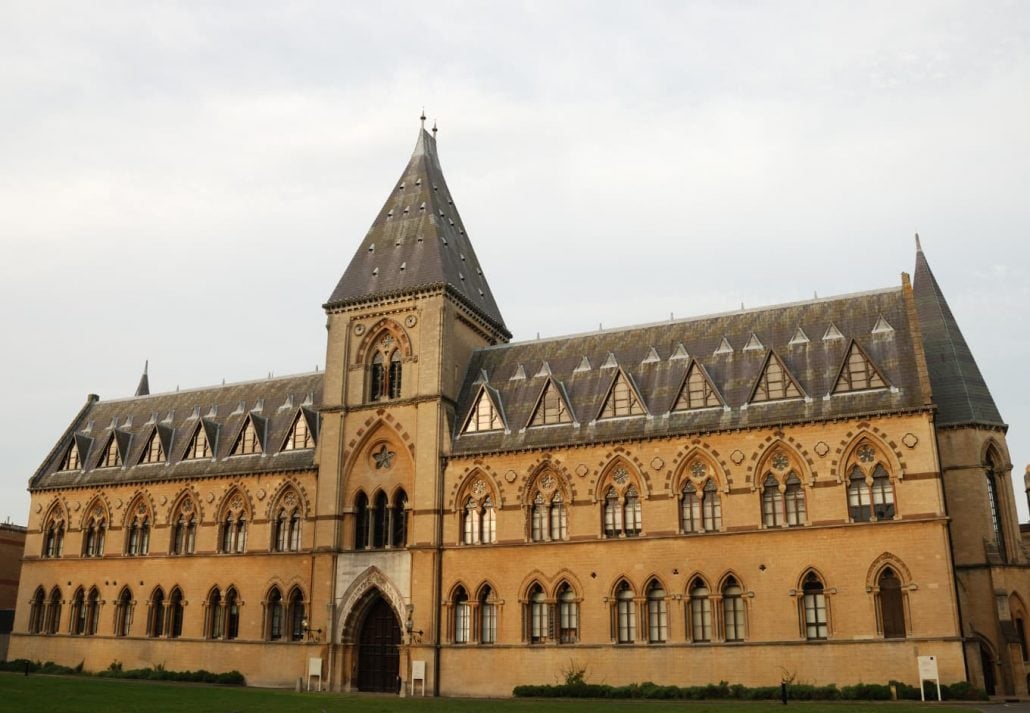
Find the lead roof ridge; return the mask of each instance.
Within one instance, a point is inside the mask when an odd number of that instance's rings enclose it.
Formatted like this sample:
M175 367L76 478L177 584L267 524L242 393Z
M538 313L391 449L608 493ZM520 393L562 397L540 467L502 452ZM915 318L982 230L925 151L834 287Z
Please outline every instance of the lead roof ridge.
M123 397L106 400L98 399L97 404L110 404L136 401L141 402L153 398L178 394L185 394L213 390L219 390L261 383L272 383L325 374L321 369L316 371L294 373L270 378L266 377L236 382L230 382L148 394L144 396L133 396Z
M826 303L861 297L902 292L902 287L898 286L842 294L819 298L761 306L742 311L738 309L715 313L711 313L678 319L638 324L545 337L514 341L478 348L475 352L483 352L525 345L572 339L604 334L613 334L668 325L679 325L724 317L745 315L793 307Z

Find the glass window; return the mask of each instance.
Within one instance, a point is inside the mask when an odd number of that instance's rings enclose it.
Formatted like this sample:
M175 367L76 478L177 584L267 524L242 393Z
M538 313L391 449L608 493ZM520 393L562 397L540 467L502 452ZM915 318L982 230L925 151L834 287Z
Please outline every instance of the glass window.
M723 612L724 616L725 640L730 642L737 641L743 641L745 637L745 618L742 589L735 579L731 577L726 580L723 589Z
M884 638L905 638L906 632L901 582L894 570L889 567L884 569L878 580L880 610Z
M282 640L284 631L284 607L281 593L277 588L273 588L269 595L267 607L268 617L268 625L269 639L273 641L277 641Z
M806 515L806 508L805 497L801 482L796 473L791 471L786 480L786 486L784 496L784 501L786 512L786 521L789 526L805 525Z
M712 617L709 588L699 579L692 584L689 595L691 640L695 642L706 642L711 641L712 629Z
M762 499L763 515L763 522L766 527L775 527L782 526L784 521L783 506L783 493L780 492L778 483L774 476L770 474L765 479L763 483Z
M634 600L634 594L628 583L622 581L616 593L616 611L617 643L633 643L636 639L636 606Z
M549 613L545 595L539 585L535 585L530 591L529 601L530 615L530 643L542 643L550 639Z
M471 611L467 594L464 589L459 588L455 595L454 600L455 620L454 639L455 643L462 644L468 643L471 639Z
M558 597L559 621L559 643L566 644L576 643L578 639L578 605L574 591L565 583L559 590Z
M849 514L853 522L867 522L871 519L870 498L870 492L864 474L857 465L852 468L847 488L848 496Z
M705 484L703 490L703 523L705 531L716 531L720 530L722 526L721 513L721 504L717 486L714 481L708 480Z
M881 464L877 464L873 472L871 495L873 512L876 520L889 520L894 518L895 510L893 489L889 475L886 470Z
M686 481L682 489L681 508L681 525L683 533L693 533L702 531L701 502L697 496L697 491L695 486L691 481Z
M827 608L823 584L814 573L809 573L804 581L803 590L803 599L804 617L806 629L806 638L812 640L826 639L828 635L827 616Z
M497 609L494 596L490 587L484 587L480 593L479 602L479 613L480 617L479 638L480 642L484 644L496 643Z
M630 486L625 493L625 525L624 532L627 537L639 535L642 529L641 507L639 494L634 486Z
M657 581L652 581L647 593L648 629L648 642L653 643L664 643L667 638L667 625L666 592Z

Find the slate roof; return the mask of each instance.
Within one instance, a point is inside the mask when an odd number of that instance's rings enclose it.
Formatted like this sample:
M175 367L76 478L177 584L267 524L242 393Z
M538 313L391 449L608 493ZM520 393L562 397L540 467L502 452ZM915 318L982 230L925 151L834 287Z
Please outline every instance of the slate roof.
M457 404L452 453L463 454L714 431L926 409L928 385L920 382L919 356L909 315L914 314L904 286L897 288L575 336L493 346L474 352ZM891 388L830 396L852 339L856 340ZM770 350L778 356L804 392L805 399L747 404ZM700 362L711 379L727 407L671 412L692 358ZM549 372L569 398L574 424L526 427ZM596 420L618 368L622 369L644 401L646 416ZM508 430L458 435L483 383L484 375L505 415ZM614 361L619 367L600 368Z
M510 336L446 183L440 165L435 138L422 128L413 153L391 195L387 199L325 306L329 308L434 287L444 287L506 336Z
M968 345L964 338L919 244L917 236L917 251L913 287L926 359L935 402L938 408L935 423L944 426L970 424L979 424L1004 427L1004 423Z
M307 419L313 434L318 434L318 408L321 403L323 373L306 374L101 402L93 395L29 482L31 490L59 487L87 487L120 483L159 481L209 476L222 476L274 471L308 470L314 468L314 449L279 451L298 414ZM263 454L228 456L248 415L252 415L263 441ZM214 458L181 460L198 424L205 428L214 451ZM154 430L167 445L167 463L138 464ZM123 466L98 467L106 444L113 434L118 441L123 454ZM74 439L78 446L83 467L77 470L60 471L68 447Z

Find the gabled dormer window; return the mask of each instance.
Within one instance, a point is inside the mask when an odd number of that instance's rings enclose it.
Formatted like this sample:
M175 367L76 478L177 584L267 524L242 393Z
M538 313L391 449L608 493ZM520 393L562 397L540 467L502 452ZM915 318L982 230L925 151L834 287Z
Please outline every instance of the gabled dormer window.
M107 468L105 467L114 467L122 465L121 454L119 450L117 440L113 433L109 438L97 467Z
M500 430L504 427L500 414L493 401L486 387L482 387L472 409L467 417L461 433L471 433Z
M621 370L616 376L606 396L599 418L603 419L627 416L638 416L646 414L639 398L626 375Z
M833 388L833 393L844 393L888 388L886 382L856 341L853 340L839 372L836 382Z
M139 462L141 464L162 463L166 462L166 457L163 445L160 437L156 428L152 432L141 454Z
M803 398L803 395L797 383L776 354L770 351L762 371L754 387L751 397L750 402L764 402Z
M60 470L64 471L79 470L81 466L78 448L73 436L71 443L66 451L64 458L60 467Z
M183 460L189 460L207 458L211 457L211 451L207 435L202 423L198 423L193 435L183 456Z
M573 421L567 404L556 383L549 378L537 402L528 426L537 426L568 423Z
M262 448L261 443L252 417L248 416L240 433L231 451L230 455L240 455L262 453Z
M672 410L676 411L708 408L722 406L723 404L713 384L704 369L696 361L692 361L687 372L675 405Z
M297 450L313 448L315 444L313 435L303 412L298 411L282 448L282 450Z

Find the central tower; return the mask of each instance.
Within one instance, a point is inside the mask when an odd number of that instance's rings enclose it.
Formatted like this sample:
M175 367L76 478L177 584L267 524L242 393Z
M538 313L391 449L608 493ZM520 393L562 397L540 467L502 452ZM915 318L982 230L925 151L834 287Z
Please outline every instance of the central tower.
M509 340L509 334L445 181L437 154L436 138L422 127L411 157L325 306L328 330L318 497L318 546L335 553L333 570L315 574L328 602L329 652L333 682L347 689L395 690L411 660L427 660L427 684L433 687L433 643L438 630L434 602L439 600L439 551L443 501L442 468L454 426L454 406L472 350Z

